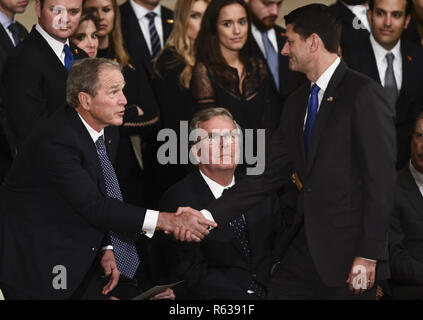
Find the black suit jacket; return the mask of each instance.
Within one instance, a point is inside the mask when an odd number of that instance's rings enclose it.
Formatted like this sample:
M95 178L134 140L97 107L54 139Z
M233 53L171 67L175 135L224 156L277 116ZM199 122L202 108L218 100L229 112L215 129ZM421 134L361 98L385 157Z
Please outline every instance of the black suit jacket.
M189 244L182 244L170 239L158 241L154 253L161 253L156 262L156 266L166 266L164 274L168 274L168 281L185 279L185 282L181 288L176 288L178 298L187 299L249 299L258 297L247 294L248 286L253 279L266 287L269 280L273 257L272 252L277 236L283 234L281 213L276 195L271 195L245 212L252 261L248 260L242 252L241 245L228 224L222 224L199 243ZM159 207L164 210L173 212L179 206L190 206L200 210L215 199L210 189L198 170L196 170L170 188L161 199Z
M289 97L285 105L279 128L273 135L266 149L266 169L262 175L249 177L237 185L221 198L212 203L207 207L219 225L234 217L234 212L242 212L266 196L269 191L277 189L283 183L287 181L292 173L289 169L290 162L304 185L298 197L297 215L292 234L300 227L301 220L304 220L308 247L318 272L325 284L329 286L344 286L355 256L380 260L387 260L387 242L386 235L392 209L395 184L395 141L394 112L385 98L382 87L372 80L348 68L342 61L332 77L323 97L313 130L308 160L305 157L303 138L304 121L311 87L309 82L302 86ZM281 254L287 243L280 243ZM387 276L385 269L379 276Z
M349 54L350 50L367 39L370 33L367 29L354 29L354 20L356 17L349 9L338 0L335 4L331 5L330 7L334 15L336 15L340 20L342 27L341 40L341 44L342 54L344 58Z
M397 160L397 168L400 169L405 165L410 157L410 146L411 136L414 131L414 123L417 116L423 109L423 73L420 71L423 70L423 48L417 46L412 43L402 40L401 45L403 76L402 85L396 105L396 118L397 140L398 151ZM375 55L369 37L365 41L355 46L345 57L345 61L349 67L364 74L381 83L377 66Z
M10 147L7 140L7 133L8 129L5 120L5 113L2 96L0 91L0 183L2 182L11 164L12 158ZM15 47L7 33L5 29L0 25L0 79L7 61L7 57L11 54ZM20 34L21 42L28 34L28 33L24 26L18 22L15 22L19 30Z
M126 48L131 57L131 61L135 64L136 67L140 67L144 66L148 71L151 76L153 73L153 65L150 52L136 16L129 2L129 0L120 6L121 24L125 48ZM161 5L161 9L164 43L168 39L173 27L173 11Z
M3 75L4 97L4 103L6 110L7 121L13 131L13 136L9 138L15 146L19 148L36 124L42 120L48 118L59 107L64 107L66 104L66 87L67 71L47 42L35 28L35 25L28 36L17 48L9 59ZM87 57L83 51L71 45L71 49L73 54L76 59Z
M412 175L408 166L406 166L398 173L398 182L395 200L395 210L392 219L389 232L390 262L392 277L389 283L392 297L410 299L419 298L423 298L423 197ZM416 296L415 292L420 292Z
M75 110L70 108L61 108L51 118L47 120L33 132L24 144L0 190L0 282L21 295L30 299L58 299L69 298L79 285L94 261L105 237L110 230L134 240L140 232L145 214L145 210L106 196L107 192L101 166L95 145ZM119 134L117 128L107 127L104 132L108 155L112 162L116 155ZM54 290L52 283L54 277L53 268L57 265L63 265L67 271L67 290Z
M286 30L276 25L274 28L275 29L278 48L279 77L279 90L283 103L290 94L297 88L307 80L302 73L291 71L289 68L289 57L285 56L281 54L282 49L285 44L286 40L286 36L285 34ZM257 57L262 59L263 61L267 61L263 53L259 47L254 37L253 38L253 52ZM271 77L273 81L273 77L271 76Z

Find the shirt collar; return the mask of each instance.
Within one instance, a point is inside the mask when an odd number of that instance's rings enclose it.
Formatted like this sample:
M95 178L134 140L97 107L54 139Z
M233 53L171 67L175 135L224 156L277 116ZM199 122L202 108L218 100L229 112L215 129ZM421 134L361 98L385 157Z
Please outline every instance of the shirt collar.
M35 28L42 36L47 42L52 49L56 54L56 55L60 57L62 54L64 49L64 45L67 44L69 47L69 39L66 40L66 43L63 43L55 39L51 36L38 24L37 24Z
M409 163L409 168L412 175L415 181L419 188L422 188L423 186L423 174L416 170L413 165L411 161L411 159Z
M11 20L6 14L1 11L0 12L0 22L4 29L8 29L7 28L10 24L15 22L16 21L16 17L15 17Z
M94 143L96 143L96 142L101 135L102 137L104 133L104 129L103 129L99 132L98 132L94 129L84 120L82 116L78 113L78 117L79 116L81 120L91 137Z
M233 178L231 182L228 186L223 186L219 184L205 175L201 170L199 170L201 175L209 187L211 191L216 199L220 198L224 190L233 186L234 184L235 186L235 179L234 175Z
M133 0L129 0L131 6L138 20L140 20L146 16L149 12L155 12L157 17L161 18L161 6L160 4L155 7L152 11L150 11L144 7L140 5Z
M376 40L373 35L372 33L370 36L370 40L375 56L377 60L385 59L387 53L391 52L393 53L395 57L394 61L402 60L401 59L401 40L398 41L398 42L393 49L389 51L382 47Z
M316 83L322 92L326 91L328 85L334 73L341 61L339 57L336 58L336 59L317 80Z

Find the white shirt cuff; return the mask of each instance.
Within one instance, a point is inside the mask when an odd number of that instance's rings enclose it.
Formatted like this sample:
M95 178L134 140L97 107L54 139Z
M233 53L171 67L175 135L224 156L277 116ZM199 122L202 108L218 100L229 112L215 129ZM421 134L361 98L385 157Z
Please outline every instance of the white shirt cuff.
M212 215L208 210L204 209L200 211L205 219L215 222L215 221ZM209 231L213 229L212 227L209 227Z
M362 259L373 262L377 263L377 260L369 259L362 257L361 256Z
M101 248L101 251L108 250L113 250L113 246L111 245L107 245L109 246L105 246Z
M146 212L142 229L142 233L148 237L151 238L153 237L157 224L159 213L159 211L158 211L147 209Z

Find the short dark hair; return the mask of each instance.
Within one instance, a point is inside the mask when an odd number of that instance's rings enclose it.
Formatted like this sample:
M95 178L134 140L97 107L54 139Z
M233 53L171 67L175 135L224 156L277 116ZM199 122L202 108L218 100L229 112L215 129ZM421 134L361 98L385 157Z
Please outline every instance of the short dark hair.
M302 39L306 39L315 32L322 40L326 49L332 53L338 53L338 49L340 44L342 26L339 19L332 12L328 6L321 4L311 4L296 9L292 11L284 17L286 25L293 24L293 30L300 35Z
M423 120L423 112L420 112L417 117L414 124L413 135L417 130L417 126L419 121L422 120Z
M412 7L412 1L410 0L404 0L406 3L406 16L407 16L411 13ZM375 0L369 0L369 8L372 12L373 11L375 3Z

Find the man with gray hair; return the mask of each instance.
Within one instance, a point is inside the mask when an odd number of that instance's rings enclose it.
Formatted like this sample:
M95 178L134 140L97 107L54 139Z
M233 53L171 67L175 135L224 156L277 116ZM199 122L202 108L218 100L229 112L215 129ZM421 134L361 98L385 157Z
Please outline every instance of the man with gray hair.
M213 224L198 215L191 208L178 208L179 213L183 212L181 218L169 213L143 209L123 202L115 172L112 164L116 154L119 136L117 126L121 125L126 101L122 90L125 84L119 64L105 59L84 59L74 65L69 74L67 85L67 108L61 108L31 134L18 155L10 172L0 190L0 284L6 299L102 299L117 285L120 275L132 279L140 261L132 241L141 235L152 237L156 229L168 232L179 232L180 228L187 230L185 239L198 241L208 234L207 228Z
M174 281L185 279L184 283L176 288L178 299L265 299L267 294L267 284L269 280L273 258L273 249L279 236L283 235L282 218L278 200L275 194L270 193L263 201L243 212L239 212L236 218L214 230L212 235L197 245L184 245L171 239L155 238L157 248L153 252L160 252L155 264L166 269L161 272L165 277L162 281ZM160 201L159 208L172 211L177 208L179 203L200 209L213 200L220 197L225 190L230 188L242 177L234 175L239 158L239 141L241 130L227 109L221 108L208 108L200 111L192 118L190 138L198 137L191 149L199 168L177 183L166 192Z

